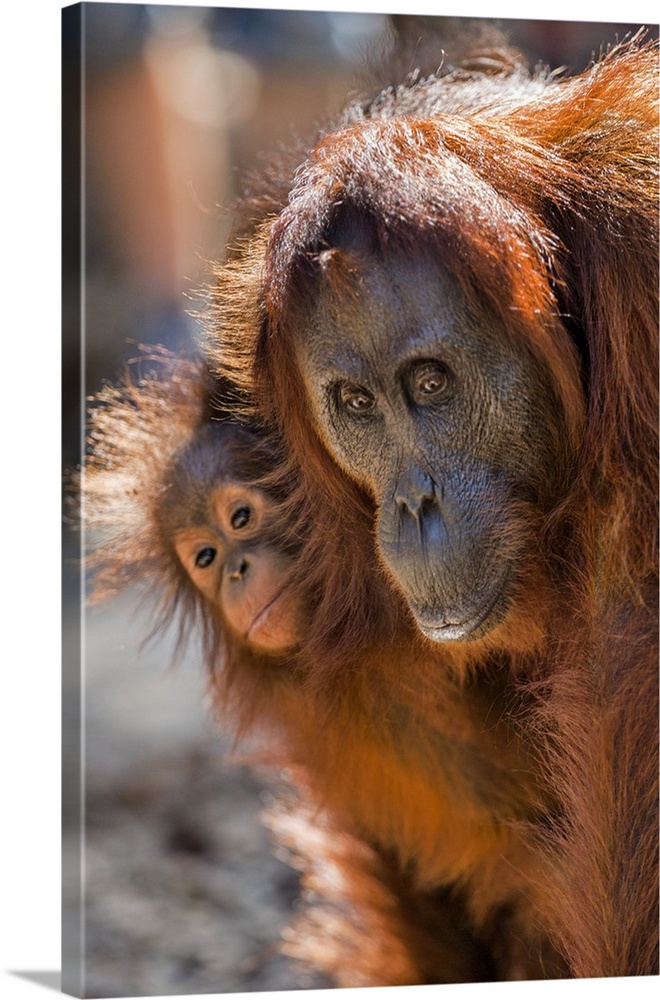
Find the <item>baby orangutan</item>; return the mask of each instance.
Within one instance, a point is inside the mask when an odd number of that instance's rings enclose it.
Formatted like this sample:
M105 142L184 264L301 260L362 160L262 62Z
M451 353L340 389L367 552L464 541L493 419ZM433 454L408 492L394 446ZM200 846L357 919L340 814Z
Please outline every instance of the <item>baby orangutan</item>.
M219 384L208 377L204 363L182 361L157 348L150 349L160 371L138 380L130 374L120 386L106 385L94 399L90 414L89 451L84 470L74 482L83 500L84 522L93 534L87 565L96 572L91 595L93 601L104 600L136 585L157 602L153 634L178 618L180 643L191 631L201 628L206 663L217 687L230 687L234 677L258 677L263 656L269 673L272 661L294 649L301 631L303 601L290 586L295 548L284 541L285 499L272 484L276 462L272 445L260 434L227 416L218 403Z
M239 425L227 422L210 422L199 429L173 460L159 506L158 516L164 544L172 546L190 581L204 597L235 641L265 654L282 654L296 645L301 623L300 602L289 586L293 558L279 542L280 518L275 498L256 484L267 468L264 451L253 434Z

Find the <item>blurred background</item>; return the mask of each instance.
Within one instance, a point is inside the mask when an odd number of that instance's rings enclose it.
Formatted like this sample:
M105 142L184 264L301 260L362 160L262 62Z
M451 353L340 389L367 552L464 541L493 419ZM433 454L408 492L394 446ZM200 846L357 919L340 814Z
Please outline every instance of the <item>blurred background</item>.
M124 361L137 355L136 343L160 343L181 352L196 339L191 297L205 279L207 261L221 257L232 220L228 207L243 171L296 135L306 136L359 87L362 61L395 43L398 32L421 31L432 18L417 16L94 3L66 11L63 35L63 457L69 470L80 462L86 397L117 376ZM276 953L278 937L298 904L296 873L272 851L259 817L282 776L255 772L233 755L229 737L209 720L203 665L195 648L175 663L173 634L143 647L151 612L131 592L103 610L84 608L78 533L64 526L64 591L65 935L67 960L62 981L91 997L297 989L328 986L315 972L299 968ZM602 46L639 29L637 24L530 21L497 22L531 62L582 70ZM84 869L77 862L84 846Z

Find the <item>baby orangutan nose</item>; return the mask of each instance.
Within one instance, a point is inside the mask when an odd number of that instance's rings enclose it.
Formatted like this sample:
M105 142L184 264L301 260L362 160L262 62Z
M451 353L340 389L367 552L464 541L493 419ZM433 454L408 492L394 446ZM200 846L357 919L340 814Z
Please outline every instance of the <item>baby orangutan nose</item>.
M243 557L238 557L233 564L228 562L227 570L230 580L239 581L245 577L249 569L249 563L247 559Z

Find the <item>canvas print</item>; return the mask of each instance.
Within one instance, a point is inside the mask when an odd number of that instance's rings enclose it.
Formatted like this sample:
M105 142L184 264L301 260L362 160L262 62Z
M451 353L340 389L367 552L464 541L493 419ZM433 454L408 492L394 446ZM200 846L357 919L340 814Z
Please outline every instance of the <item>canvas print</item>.
M63 10L64 679L63 990L77 997L149 996L658 975L657 360L658 320L658 26L137 4L81 3Z

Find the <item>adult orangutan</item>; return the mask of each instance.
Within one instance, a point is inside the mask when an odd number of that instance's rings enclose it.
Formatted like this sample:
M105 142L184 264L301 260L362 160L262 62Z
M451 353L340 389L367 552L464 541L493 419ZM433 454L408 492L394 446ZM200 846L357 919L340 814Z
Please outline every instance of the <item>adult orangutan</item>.
M411 78L368 101L357 102L269 189L247 196L240 242L216 275L208 339L219 369L250 395L262 419L283 434L292 458L282 472L290 502L292 535L300 539L299 586L315 596L302 646L290 661L305 678L303 710L287 718L289 756L327 825L320 834L358 917L350 934L329 923L318 943L299 947L346 985L458 981L468 979L657 974L657 330L658 324L657 47L635 41L618 47L574 79L527 72L514 52L487 49L424 79ZM323 883L323 864L307 876L314 889Z

